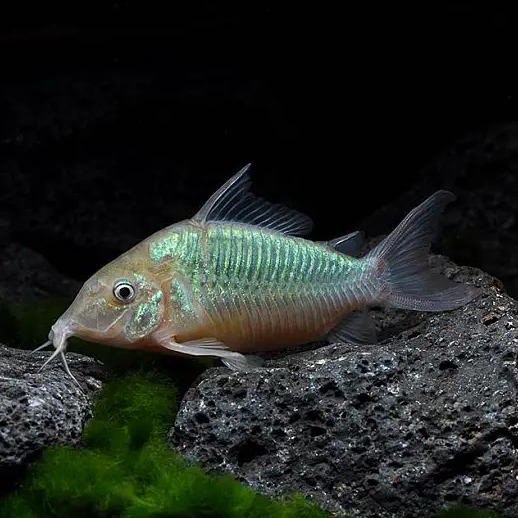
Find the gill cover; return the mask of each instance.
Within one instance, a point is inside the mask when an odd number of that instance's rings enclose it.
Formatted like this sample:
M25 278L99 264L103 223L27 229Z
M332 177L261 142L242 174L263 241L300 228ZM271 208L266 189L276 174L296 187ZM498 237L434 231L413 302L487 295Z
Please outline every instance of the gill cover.
M131 314L125 326L124 333L126 340L131 343L139 340L150 334L160 323L164 315L163 292L158 289L143 276L135 273L134 277L136 282L136 298L137 304L131 303L132 309Z

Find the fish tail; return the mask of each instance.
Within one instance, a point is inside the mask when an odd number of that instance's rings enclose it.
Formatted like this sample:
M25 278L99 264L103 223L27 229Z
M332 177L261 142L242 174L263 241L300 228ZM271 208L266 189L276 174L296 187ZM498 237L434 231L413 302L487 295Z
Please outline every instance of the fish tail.
M367 254L366 258L372 261L377 277L381 282L379 302L385 306L422 311L443 311L458 308L476 298L481 292L480 288L451 281L444 276L431 270L428 262L430 246L438 230L439 217L447 204L456 198L450 191L439 190L418 206L414 208L386 238Z

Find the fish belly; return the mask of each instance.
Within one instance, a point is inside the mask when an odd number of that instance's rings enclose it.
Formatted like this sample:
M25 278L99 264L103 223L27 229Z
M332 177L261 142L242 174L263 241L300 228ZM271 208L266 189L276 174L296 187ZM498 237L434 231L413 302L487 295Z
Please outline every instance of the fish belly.
M238 224L212 224L207 228L203 246L201 248L203 274L199 276L199 283L192 286L191 293L196 294L196 303L201 313L197 326L192 328L188 338L215 337L233 350L246 351L272 350L288 346L306 343L323 337L351 311L365 306L369 299L363 288L369 272L363 261L343 255L326 245L287 235Z

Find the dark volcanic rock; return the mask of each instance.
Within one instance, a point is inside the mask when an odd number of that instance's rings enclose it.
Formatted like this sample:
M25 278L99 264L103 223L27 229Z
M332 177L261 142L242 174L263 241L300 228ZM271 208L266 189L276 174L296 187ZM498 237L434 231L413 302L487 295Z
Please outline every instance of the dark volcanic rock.
M435 255L433 263L452 278L484 287L484 294L471 304L452 312L428 314L415 313L392 311L374 312L388 339L379 345L359 348L344 344L332 345L267 362L266 367L245 373L233 373L223 368L209 370L185 397L169 438L174 448L212 472L227 471L260 492L272 495L295 490L319 500L328 510L365 517L428 516L455 502L501 511L511 517L518 517L518 401L518 304L502 292L500 282L478 270L459 267Z
M18 466L30 461L32 456L48 446L58 444L76 444L79 440L85 424L92 414L92 397L101 387L102 371L99 363L94 359L74 353L67 353L67 361L72 372L87 394L81 392L77 386L62 369L58 360L50 364L41 373L37 372L50 353L42 351L29 357L29 351L11 348L0 345L0 465L2 469Z
M50 295L54 296L73 297L81 287L81 283L68 278L62 275L46 261L44 257L32 250L15 243L13 243L3 249L0 261L0 300L10 303L31 303L43 300Z

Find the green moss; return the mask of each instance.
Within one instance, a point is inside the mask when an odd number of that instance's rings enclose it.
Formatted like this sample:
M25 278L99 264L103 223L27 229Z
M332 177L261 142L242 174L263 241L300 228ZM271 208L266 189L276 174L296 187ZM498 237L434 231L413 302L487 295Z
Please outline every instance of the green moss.
M5 516L7 518L13 517L20 518L38 518L38 516L32 507L29 499L25 498L21 498L17 495L13 495L15 496L10 496L0 501L0 508L1 516Z
M135 496L135 486L127 475L124 463L116 456L107 455L85 449L74 449L65 447L47 449L41 462L37 464L33 474L29 497L38 511L37 516L82 516L88 514L92 516L120 516Z
M51 326L69 305L72 300L62 297L55 297L44 300L44 302L34 302L26 304L11 304L7 301L0 301L0 333L1 331L0 341L21 348L28 349L32 349L46 341Z
M85 446L104 452L124 453L141 448L151 439L156 436L164 436L173 424L177 403L176 391L164 377L156 373L145 371L141 373L130 373L107 384L103 391L103 395L96 404L95 419L91 420L85 428L83 438Z
M226 517L230 518L289 517L323 518L330 515L298 496L282 500L272 500L257 494L228 476L209 476L196 466L187 466L182 458L171 450L166 441L167 433L174 420L177 403L176 390L162 374L148 372L127 374L107 384L95 406L94 417L85 427L82 445L77 448L66 446L47 448L19 490L0 501L0 517L7 518L87 517L92 518L120 517L124 518L165 517Z

